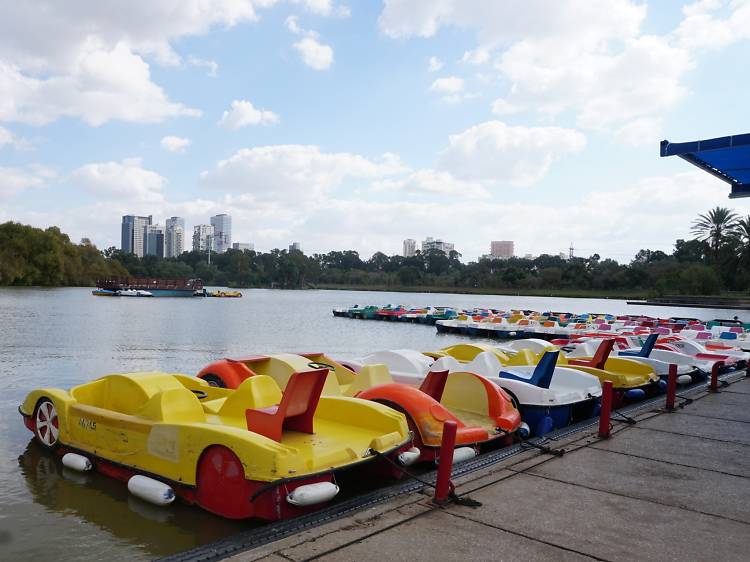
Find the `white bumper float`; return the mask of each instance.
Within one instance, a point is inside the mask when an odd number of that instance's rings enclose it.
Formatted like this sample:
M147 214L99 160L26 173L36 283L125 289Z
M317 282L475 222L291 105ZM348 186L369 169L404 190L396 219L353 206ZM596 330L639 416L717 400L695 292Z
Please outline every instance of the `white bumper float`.
M336 484L329 482L321 482L317 483L300 486L288 494L286 498L287 502L295 506L308 506L329 501L337 495L340 489Z

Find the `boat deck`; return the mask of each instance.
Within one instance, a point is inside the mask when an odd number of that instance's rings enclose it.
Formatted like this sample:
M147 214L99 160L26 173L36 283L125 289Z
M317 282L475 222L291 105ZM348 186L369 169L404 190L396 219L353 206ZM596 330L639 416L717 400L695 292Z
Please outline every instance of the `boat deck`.
M592 431L579 432L552 444L568 451L560 458L530 450L456 479L457 491L483 503L477 508L452 505L437 507L430 502L430 492L401 495L387 502L228 558L233 562L275 562L320 559L338 561L443 560L747 560L750 539L750 378L743 378L713 395L701 391L692 403L672 414L647 409L637 416L637 425L615 424L611 440L599 440Z

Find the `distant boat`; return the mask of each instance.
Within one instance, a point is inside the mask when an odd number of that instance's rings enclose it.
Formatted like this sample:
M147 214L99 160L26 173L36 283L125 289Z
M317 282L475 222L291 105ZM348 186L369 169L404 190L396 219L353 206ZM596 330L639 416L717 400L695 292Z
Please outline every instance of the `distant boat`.
M125 289L116 291L116 296L129 297L152 297L154 296L151 292L143 290L129 289Z
M96 295L104 295L106 291L126 296L182 297L190 297L197 296L204 291L202 281L198 279L174 279L152 278L122 277L110 277L97 280L97 290ZM132 291L140 291L148 294L132 294Z
M116 291L101 289L98 288L94 290L93 289L92 294L96 296L117 296L117 295Z
M224 291L218 290L220 291L216 291L208 292L206 296L210 297L233 298L240 298L243 296L241 292L237 291Z

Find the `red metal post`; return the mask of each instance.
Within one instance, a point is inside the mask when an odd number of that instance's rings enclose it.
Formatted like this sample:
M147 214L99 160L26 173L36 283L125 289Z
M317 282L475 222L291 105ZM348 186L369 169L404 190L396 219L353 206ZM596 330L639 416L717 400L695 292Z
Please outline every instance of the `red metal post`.
M450 479L452 471L453 457L456 439L457 425L455 421L449 420L444 422L439 461L434 500L437 503L445 503L448 499L451 489L451 484Z
M600 415L599 428L599 432L598 434L600 438L610 438L610 421L612 406L613 383L610 381L605 381L602 386L602 391Z
M666 402L666 411L675 411L675 403L677 380L677 364L670 364L669 369L667 385Z
M714 363L711 372L711 376L710 381L709 392L718 392L718 372L720 368L724 365L723 361L718 361Z

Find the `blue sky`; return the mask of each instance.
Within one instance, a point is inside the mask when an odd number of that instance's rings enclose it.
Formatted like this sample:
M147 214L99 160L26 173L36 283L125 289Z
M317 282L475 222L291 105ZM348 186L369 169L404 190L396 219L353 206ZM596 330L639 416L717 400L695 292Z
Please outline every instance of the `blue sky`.
M596 252L625 262L643 246L668 251L677 238L688 237L691 219L715 205L730 206L743 215L750 211L744 200L727 200L729 187L675 158L658 158L659 140L681 141L747 132L750 2L742 0L663 1L603 0L512 1L446 0L343 2L328 0L101 1L37 2L24 6L0 0L0 221L13 220L38 226L58 225L75 240L89 236L100 248L118 244L121 214L152 214L160 224L170 215L184 216L189 227L224 211L234 216L234 239L267 250L300 240L306 253L355 248L367 257L376 250L398 254L403 238L439 237L453 242L467 260L489 251L489 240L515 240L517 254L565 251L571 242L583 256Z

